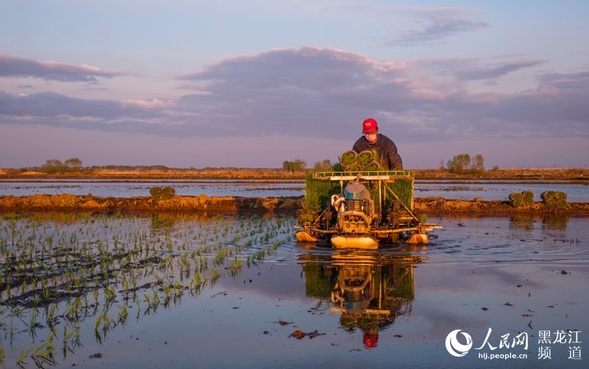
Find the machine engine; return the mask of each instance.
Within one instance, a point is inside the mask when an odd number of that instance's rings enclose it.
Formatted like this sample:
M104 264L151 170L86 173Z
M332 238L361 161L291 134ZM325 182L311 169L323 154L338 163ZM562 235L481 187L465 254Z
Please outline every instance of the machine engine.
M365 234L370 231L371 225L374 220L374 202L370 198L370 193L364 185L358 183L354 183L345 187L344 192L344 196L334 195L331 200L333 206L337 214L337 228L343 234Z

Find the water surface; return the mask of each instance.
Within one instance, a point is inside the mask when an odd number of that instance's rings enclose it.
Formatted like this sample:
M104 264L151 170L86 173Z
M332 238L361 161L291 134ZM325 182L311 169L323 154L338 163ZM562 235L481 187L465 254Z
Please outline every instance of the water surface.
M128 197L149 196L149 190L156 186L163 187L168 186L173 187L178 195L189 196L196 196L200 194L211 196L280 197L303 196L305 192L305 182L300 180L285 181L279 180L177 180L167 181L145 180L0 180L0 195L27 196L37 194L72 194L81 196L90 194L100 197ZM508 200L510 193L529 190L535 192L535 201L541 201L540 194L546 190L562 191L567 193L569 202L589 202L589 186L580 184L572 184L566 181L553 181L549 183L532 183L528 181L460 181L420 180L415 182L415 197L436 197L440 196L449 199L457 199L470 200L477 198L484 200Z
M484 368L540 368L586 367L585 349L589 327L589 295L584 292L589 282L589 234L587 218L488 217L428 219L444 226L426 247L401 245L376 252L340 251L321 246L297 243L294 238L294 218L200 218L193 216L164 217L160 215L146 218L32 219L2 220L0 236L6 249L37 240L39 246L50 241L59 247L87 242L95 248L104 247L114 250L132 249L136 243L149 245L128 268L111 268L112 279L96 279L98 265L90 273L100 292L97 305L90 303L86 317L79 320L80 345L65 345L58 339L72 331L75 324L66 319L72 298L60 300L57 306L55 347L72 347L71 351L56 350L57 367L111 368L326 367ZM44 309L16 308L3 304L1 344L7 355L6 367L12 367L22 348L36 347L50 335ZM449 334L458 329L472 337L471 349L462 357L453 357L444 344ZM129 315L124 324L106 324L89 310L107 306L113 322L124 306ZM136 299L124 291L126 278L131 274L141 280ZM209 268L201 274L209 280L195 289L196 265L206 256ZM184 292L165 300L165 285L182 284ZM36 311L40 326L32 330L25 324ZM488 360L492 356L519 356L509 360ZM116 293L107 304L106 285ZM231 272L236 259L244 260L243 266ZM219 255L227 248L233 251L218 263ZM164 283L145 286L146 282L154 283L159 277ZM32 359L27 359L28 367L34 367ZM94 292L87 291L91 303Z

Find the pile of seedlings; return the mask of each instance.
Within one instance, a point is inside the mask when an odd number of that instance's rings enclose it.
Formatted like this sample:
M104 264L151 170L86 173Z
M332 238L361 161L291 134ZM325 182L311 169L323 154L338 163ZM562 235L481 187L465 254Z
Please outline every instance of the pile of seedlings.
M567 208L571 205L567 201L567 194L561 191L547 190L549 191L541 192L541 196L543 203L550 207L557 208Z
M551 208L560 209L570 208L570 205L567 201L567 193L560 191L549 190L541 193L540 195L543 204ZM512 206L518 208L525 207L529 207L535 205L534 198L534 194L531 190L527 190L522 192L514 192L509 195L509 199Z
M531 190L527 190L522 192L514 192L509 195L510 204L514 207L518 208L525 207L533 206L535 204L534 199L534 194Z

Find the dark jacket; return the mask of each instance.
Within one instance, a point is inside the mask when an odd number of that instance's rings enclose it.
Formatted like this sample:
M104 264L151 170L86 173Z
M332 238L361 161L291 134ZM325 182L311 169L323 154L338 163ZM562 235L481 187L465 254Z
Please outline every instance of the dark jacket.
M398 153L395 143L388 137L382 134L378 134L378 138L375 144L371 145L365 137L364 135L358 139L353 146L352 150L358 153L365 150L376 149L380 158L381 166L388 170L399 170L403 169L402 160Z

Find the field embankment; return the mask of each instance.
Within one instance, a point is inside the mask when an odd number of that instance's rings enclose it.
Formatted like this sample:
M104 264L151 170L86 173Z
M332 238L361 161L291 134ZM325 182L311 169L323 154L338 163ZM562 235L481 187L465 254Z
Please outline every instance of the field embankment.
M229 196L221 197L210 197L206 195L192 196L177 196L164 200L156 200L151 197L133 197L127 198L79 196L69 194L49 195L40 194L29 196L0 196L0 213L15 212L90 212L113 213L154 212L232 212L237 213L260 212L295 212L301 205L302 198L290 198L270 197L266 198L234 197Z
M116 213L171 211L194 212L296 212L302 205L303 197L278 197L256 198L241 197L175 196L166 200L157 200L152 197L125 198L82 196L62 194L60 195L0 196L0 213L18 212L70 212L74 211ZM304 180L306 172L291 172L273 168L234 168L174 169L159 167L130 167L120 168L102 167L80 168L76 170L59 173L47 173L34 169L0 169L0 179L91 179L213 179ZM589 216L589 203L572 203L564 209L555 209L542 203L536 203L528 207L515 208L507 201L477 201L451 200L440 198L416 198L414 211L425 214L441 214L503 215L529 213L545 214L560 213L578 216ZM533 169L500 169L474 174L464 174L451 173L442 169L414 169L416 179L429 180L515 180L545 183L553 181L566 181L573 183L589 184L589 169L543 168Z
M260 197L256 198L242 197L210 197L205 195L193 196L177 196L164 200L156 200L151 197L139 197L125 198L80 196L65 194L60 195L0 196L0 213L55 212L85 212L114 214L119 213L176 212L195 212L212 214L219 213L290 213L294 214L302 207L303 197ZM414 208L416 213L430 215L455 215L472 216L487 215L508 216L514 214L563 214L575 216L589 216L589 203L572 203L566 208L555 209L542 203L536 203L531 206L517 208L512 206L508 201L450 200L438 197L415 199Z

